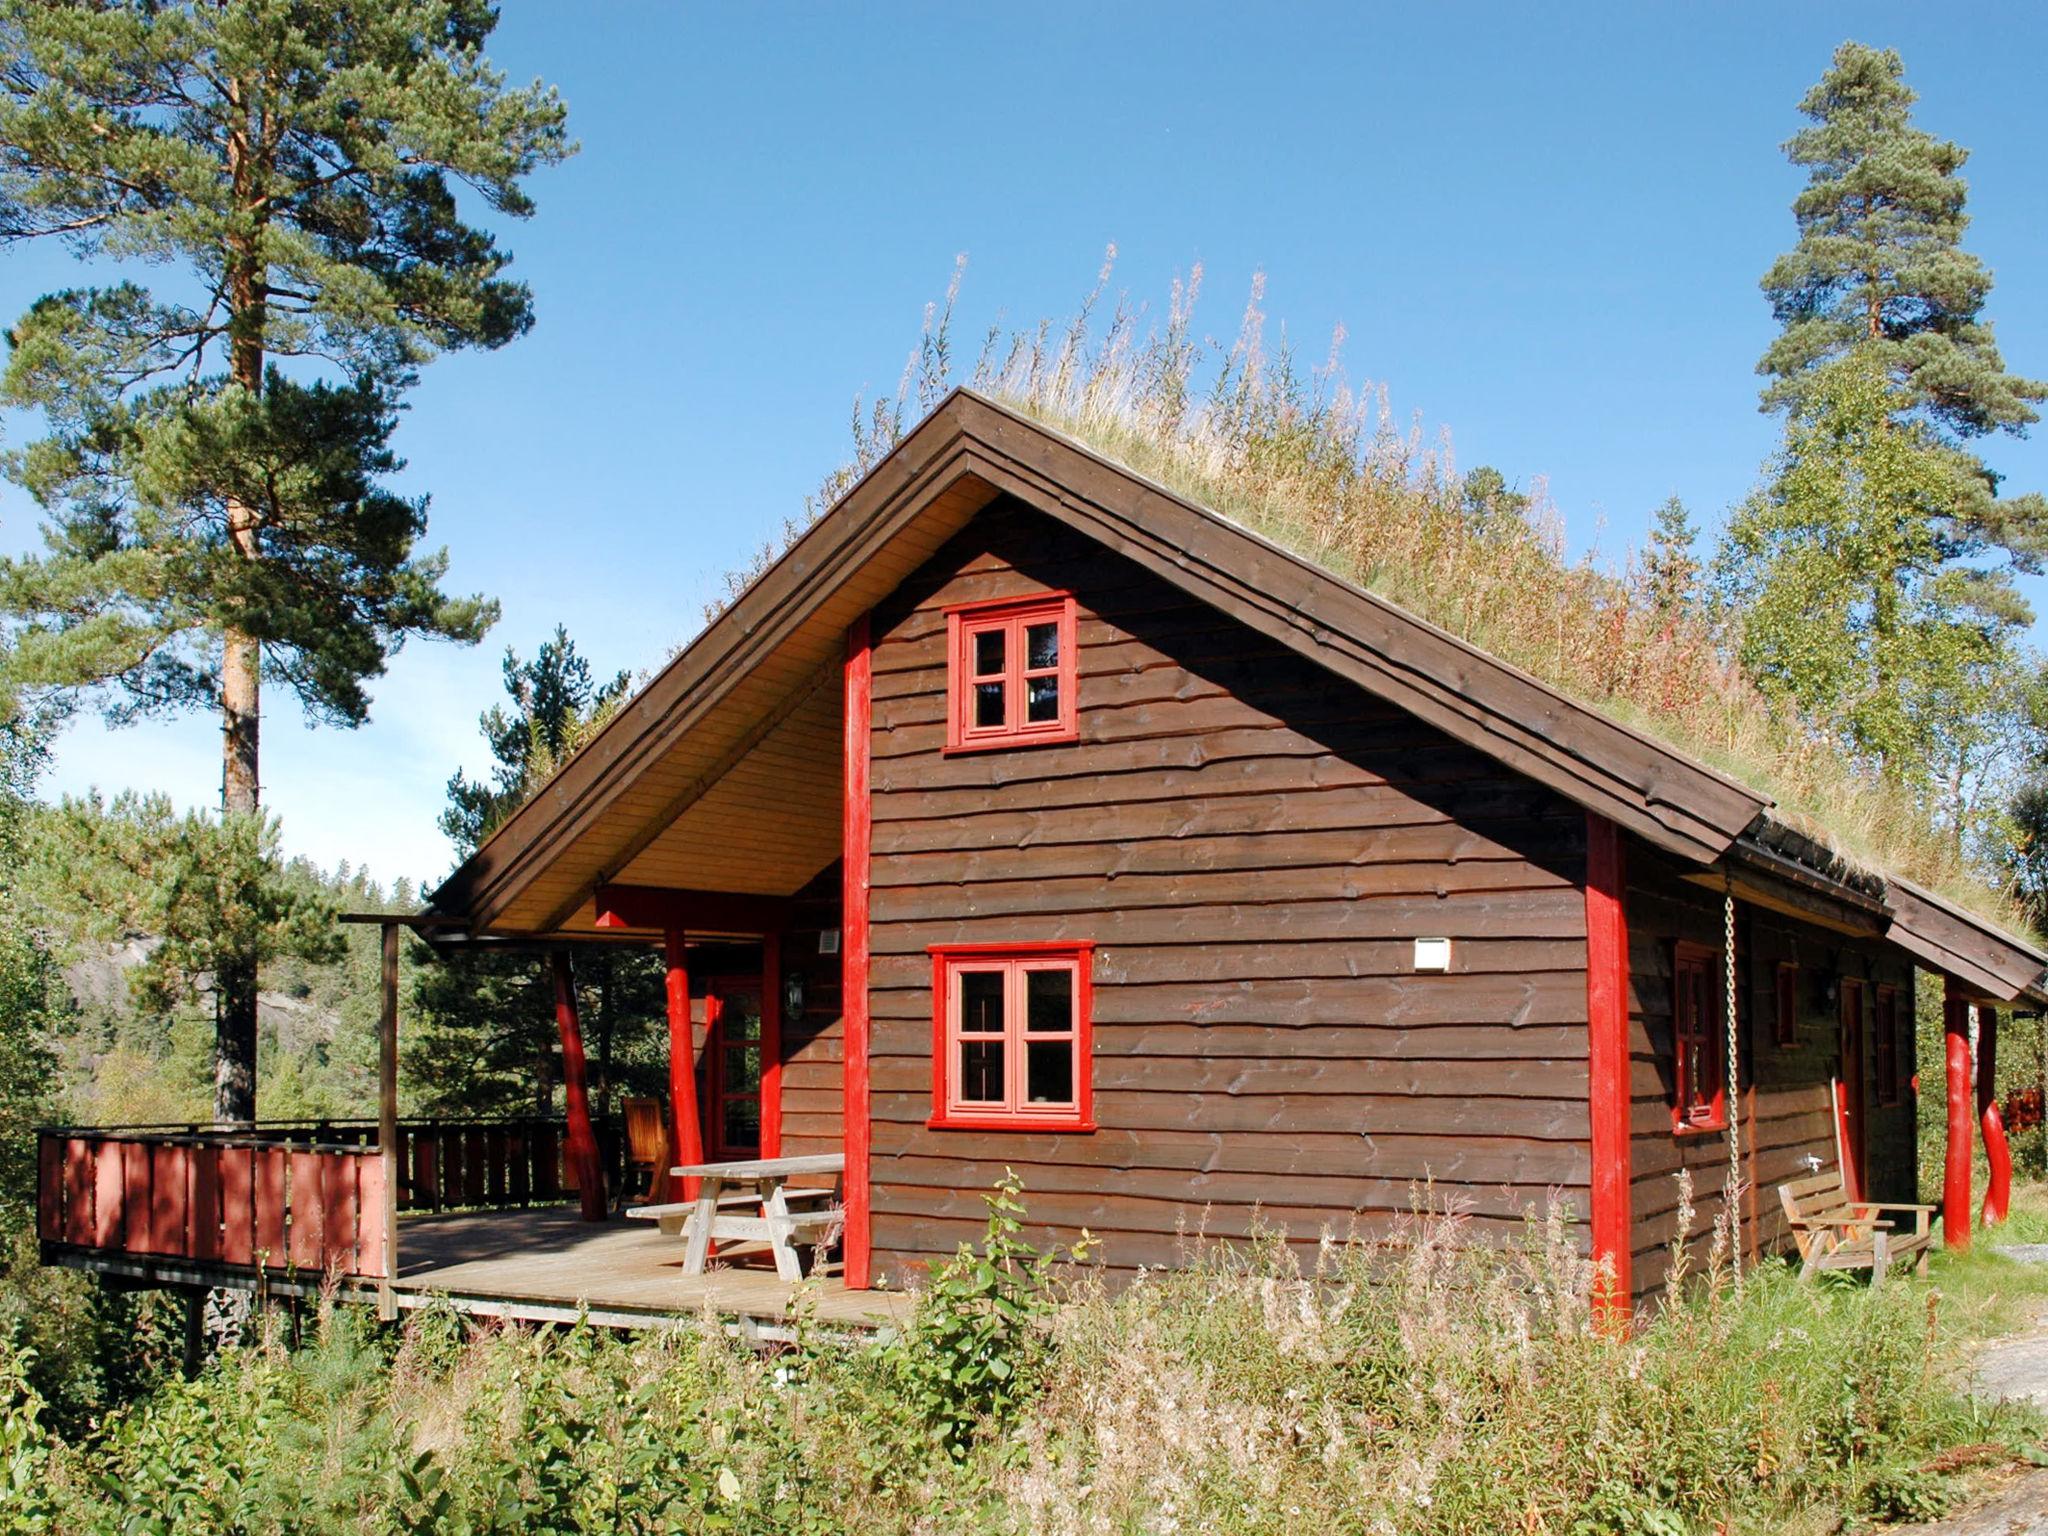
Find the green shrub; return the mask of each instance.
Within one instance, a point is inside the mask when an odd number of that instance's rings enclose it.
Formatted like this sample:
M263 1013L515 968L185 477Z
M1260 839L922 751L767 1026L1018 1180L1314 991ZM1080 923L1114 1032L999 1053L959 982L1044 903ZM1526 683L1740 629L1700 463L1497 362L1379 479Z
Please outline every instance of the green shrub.
M519 1329L432 1310L388 1331L358 1312L328 1314L297 1351L274 1328L188 1382L169 1379L83 1436L52 1437L16 1351L0 1355L0 1466L31 1498L10 1503L11 1529L95 1533L588 1532L1077 1532L1637 1533L1656 1536L1822 1520L1922 1517L1952 1497L1951 1469L2032 1441L2041 1425L2029 1412L1974 1407L1955 1392L1956 1311L1923 1283L1807 1285L1773 1262L1742 1281L1712 1263L1626 1333L1603 1325L1590 1304L1593 1271L1563 1210L1535 1214L1513 1244L1482 1246L1459 1218L1423 1211L1386 1229L1301 1242L1267 1230L1237 1244L1190 1241L1183 1267L1144 1272L1126 1285L1024 1242L1021 1189L1009 1179L992 1195L987 1241L942 1269L895 1340L862 1341L820 1330L800 1307L794 1344L761 1353L711 1327L623 1338L588 1328Z

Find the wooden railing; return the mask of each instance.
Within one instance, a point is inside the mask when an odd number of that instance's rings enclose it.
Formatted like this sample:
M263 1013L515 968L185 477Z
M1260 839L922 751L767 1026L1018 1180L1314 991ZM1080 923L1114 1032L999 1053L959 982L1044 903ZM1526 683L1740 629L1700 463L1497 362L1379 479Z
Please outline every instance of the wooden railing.
M489 1120L428 1119L401 1121L396 1131L395 1190L391 1191L374 1121L267 1122L245 1129L174 1126L45 1129L39 1132L38 1229L43 1243L69 1248L238 1268L285 1269L384 1280L396 1271L384 1213L393 1195L399 1212L513 1207L561 1200L575 1189L574 1168L564 1157L565 1130L559 1119L535 1118ZM599 1139L607 1173L615 1177L621 1138L602 1126Z
M43 1242L140 1257L169 1258L242 1268L274 1268L378 1278L391 1273L384 1235L385 1169L376 1147L250 1132L61 1128L39 1134L38 1227Z

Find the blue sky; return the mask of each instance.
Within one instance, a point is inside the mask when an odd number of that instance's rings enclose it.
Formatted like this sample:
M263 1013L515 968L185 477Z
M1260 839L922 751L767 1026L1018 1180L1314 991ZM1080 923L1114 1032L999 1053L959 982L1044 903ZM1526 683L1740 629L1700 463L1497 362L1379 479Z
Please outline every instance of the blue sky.
M450 853L433 825L451 771L484 766L474 715L496 696L503 647L527 652L561 621L600 667L647 668L700 627L703 604L845 453L853 394L893 389L923 312L967 253L960 334L1071 311L1114 241L1117 287L1160 308L1173 274L1204 264L1200 330L1230 335L1256 270L1267 273L1266 313L1316 357L1341 322L1349 373L1388 385L1395 411L1450 430L1460 464L1493 463L1515 482L1546 481L1574 542L1618 551L1675 492L1711 524L1750 487L1775 438L1751 371L1772 330L1756 278L1793 237L1788 205L1801 180L1779 154L1801 95L1845 36L1902 50L1923 125L1971 147L1971 245L1997 273L1990 313L2013 368L2048 376L2048 121L2039 112L2048 12L2016 6L1258 7L1227 5L982 7L731 7L510 0L492 53L512 77L558 83L583 152L535 181L539 215L506 235L537 298L537 329L502 353L448 357L430 367L400 434L408 489L433 493L432 540L452 549L451 586L501 598L504 621L478 650L416 645L396 658L363 730L310 730L274 688L264 723L265 794L293 851L419 878L445 873ZM51 789L163 787L187 805L218 801L218 726L200 717L113 732L81 723L62 739ZM55 249L0 255L0 317L75 276ZM1992 446L2015 489L2048 487L2048 438ZM0 548L32 544L36 509L0 486Z

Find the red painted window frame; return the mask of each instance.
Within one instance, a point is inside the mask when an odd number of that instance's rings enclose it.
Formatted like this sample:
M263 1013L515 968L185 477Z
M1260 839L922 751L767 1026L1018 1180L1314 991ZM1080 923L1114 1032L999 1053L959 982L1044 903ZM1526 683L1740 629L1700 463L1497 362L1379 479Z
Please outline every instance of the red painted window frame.
M1900 1023L1901 1011L1898 1005L1898 989L1891 985L1878 985L1874 992L1874 1027L1872 1031L1875 1077L1876 1101L1881 1106L1894 1106L1901 1102L1903 1085L1899 1069Z
M1680 940L1673 945L1671 1010L1673 1049L1673 1083L1672 1122L1674 1134L1721 1132L1726 1129L1727 1103L1725 1019L1722 1013L1721 950ZM1714 1078L1711 1097L1702 1101L1694 1095L1686 1041L1695 1030L1705 1030L1702 1066ZM1705 1019L1688 1016L1686 976L1696 971L1702 977Z
M931 945L933 1001L932 1112L926 1123L929 1128L947 1130L1094 1132L1092 1092L1092 941L1054 941L989 945ZM1051 961L1071 962L1075 972L1074 1009L1075 1102L1069 1107L1024 1106L993 1111L985 1107L963 1108L954 1102L951 1066L953 1058L952 975L961 969L1001 967L1006 973ZM1021 1065L1025 1023L1020 1014L1008 1019L1003 1037L1008 1059Z
M1076 601L1070 592L1045 592L1025 598L951 605L947 609L947 735L944 750L947 754L1069 742L1078 739ZM973 673L973 637L998 628L1005 630L1005 721L1002 727L978 727L973 724L974 683L982 680ZM1059 657L1053 669L1026 669L1024 642L1025 627L1051 619L1058 624ZM1050 674L1059 682L1060 712L1054 720L1035 723L1025 720L1025 678Z
M1776 968L1774 980L1774 1037L1776 1045L1781 1048L1797 1047L1798 1042L1798 1020L1797 991L1799 968L1795 962L1780 962Z

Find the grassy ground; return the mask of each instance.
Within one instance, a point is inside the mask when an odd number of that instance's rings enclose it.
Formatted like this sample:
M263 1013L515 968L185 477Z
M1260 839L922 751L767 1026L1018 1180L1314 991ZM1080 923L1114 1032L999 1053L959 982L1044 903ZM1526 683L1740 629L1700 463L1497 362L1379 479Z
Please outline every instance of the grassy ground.
M698 1531L1558 1533L1822 1532L1938 1513L1963 1491L1961 1470L2038 1453L2043 1423L2032 1411L1974 1404L1959 1390L1971 1341L2021 1321L2043 1278L1983 1252L1874 1291L1852 1280L1804 1286L1780 1264L1736 1280L1711 1263L1627 1337L1601 1325L1588 1300L1594 1277L1558 1213L1538 1213L1512 1252L1472 1247L1458 1221L1422 1214L1392 1240L1332 1238L1305 1264L1277 1241L1193 1253L1189 1266L1110 1293L1090 1269L1053 1263L1017 1243L1015 1201L999 1199L986 1246L942 1277L902 1339L864 1346L820 1338L766 1358L698 1333L626 1341L583 1330L512 1331L430 1314L389 1332L355 1314L333 1316L296 1352L273 1335L231 1352L194 1382L172 1381L67 1441L53 1436L18 1376L0 1359L0 1530L242 1532ZM2048 1196L2027 1192L2013 1235L2048 1228Z

